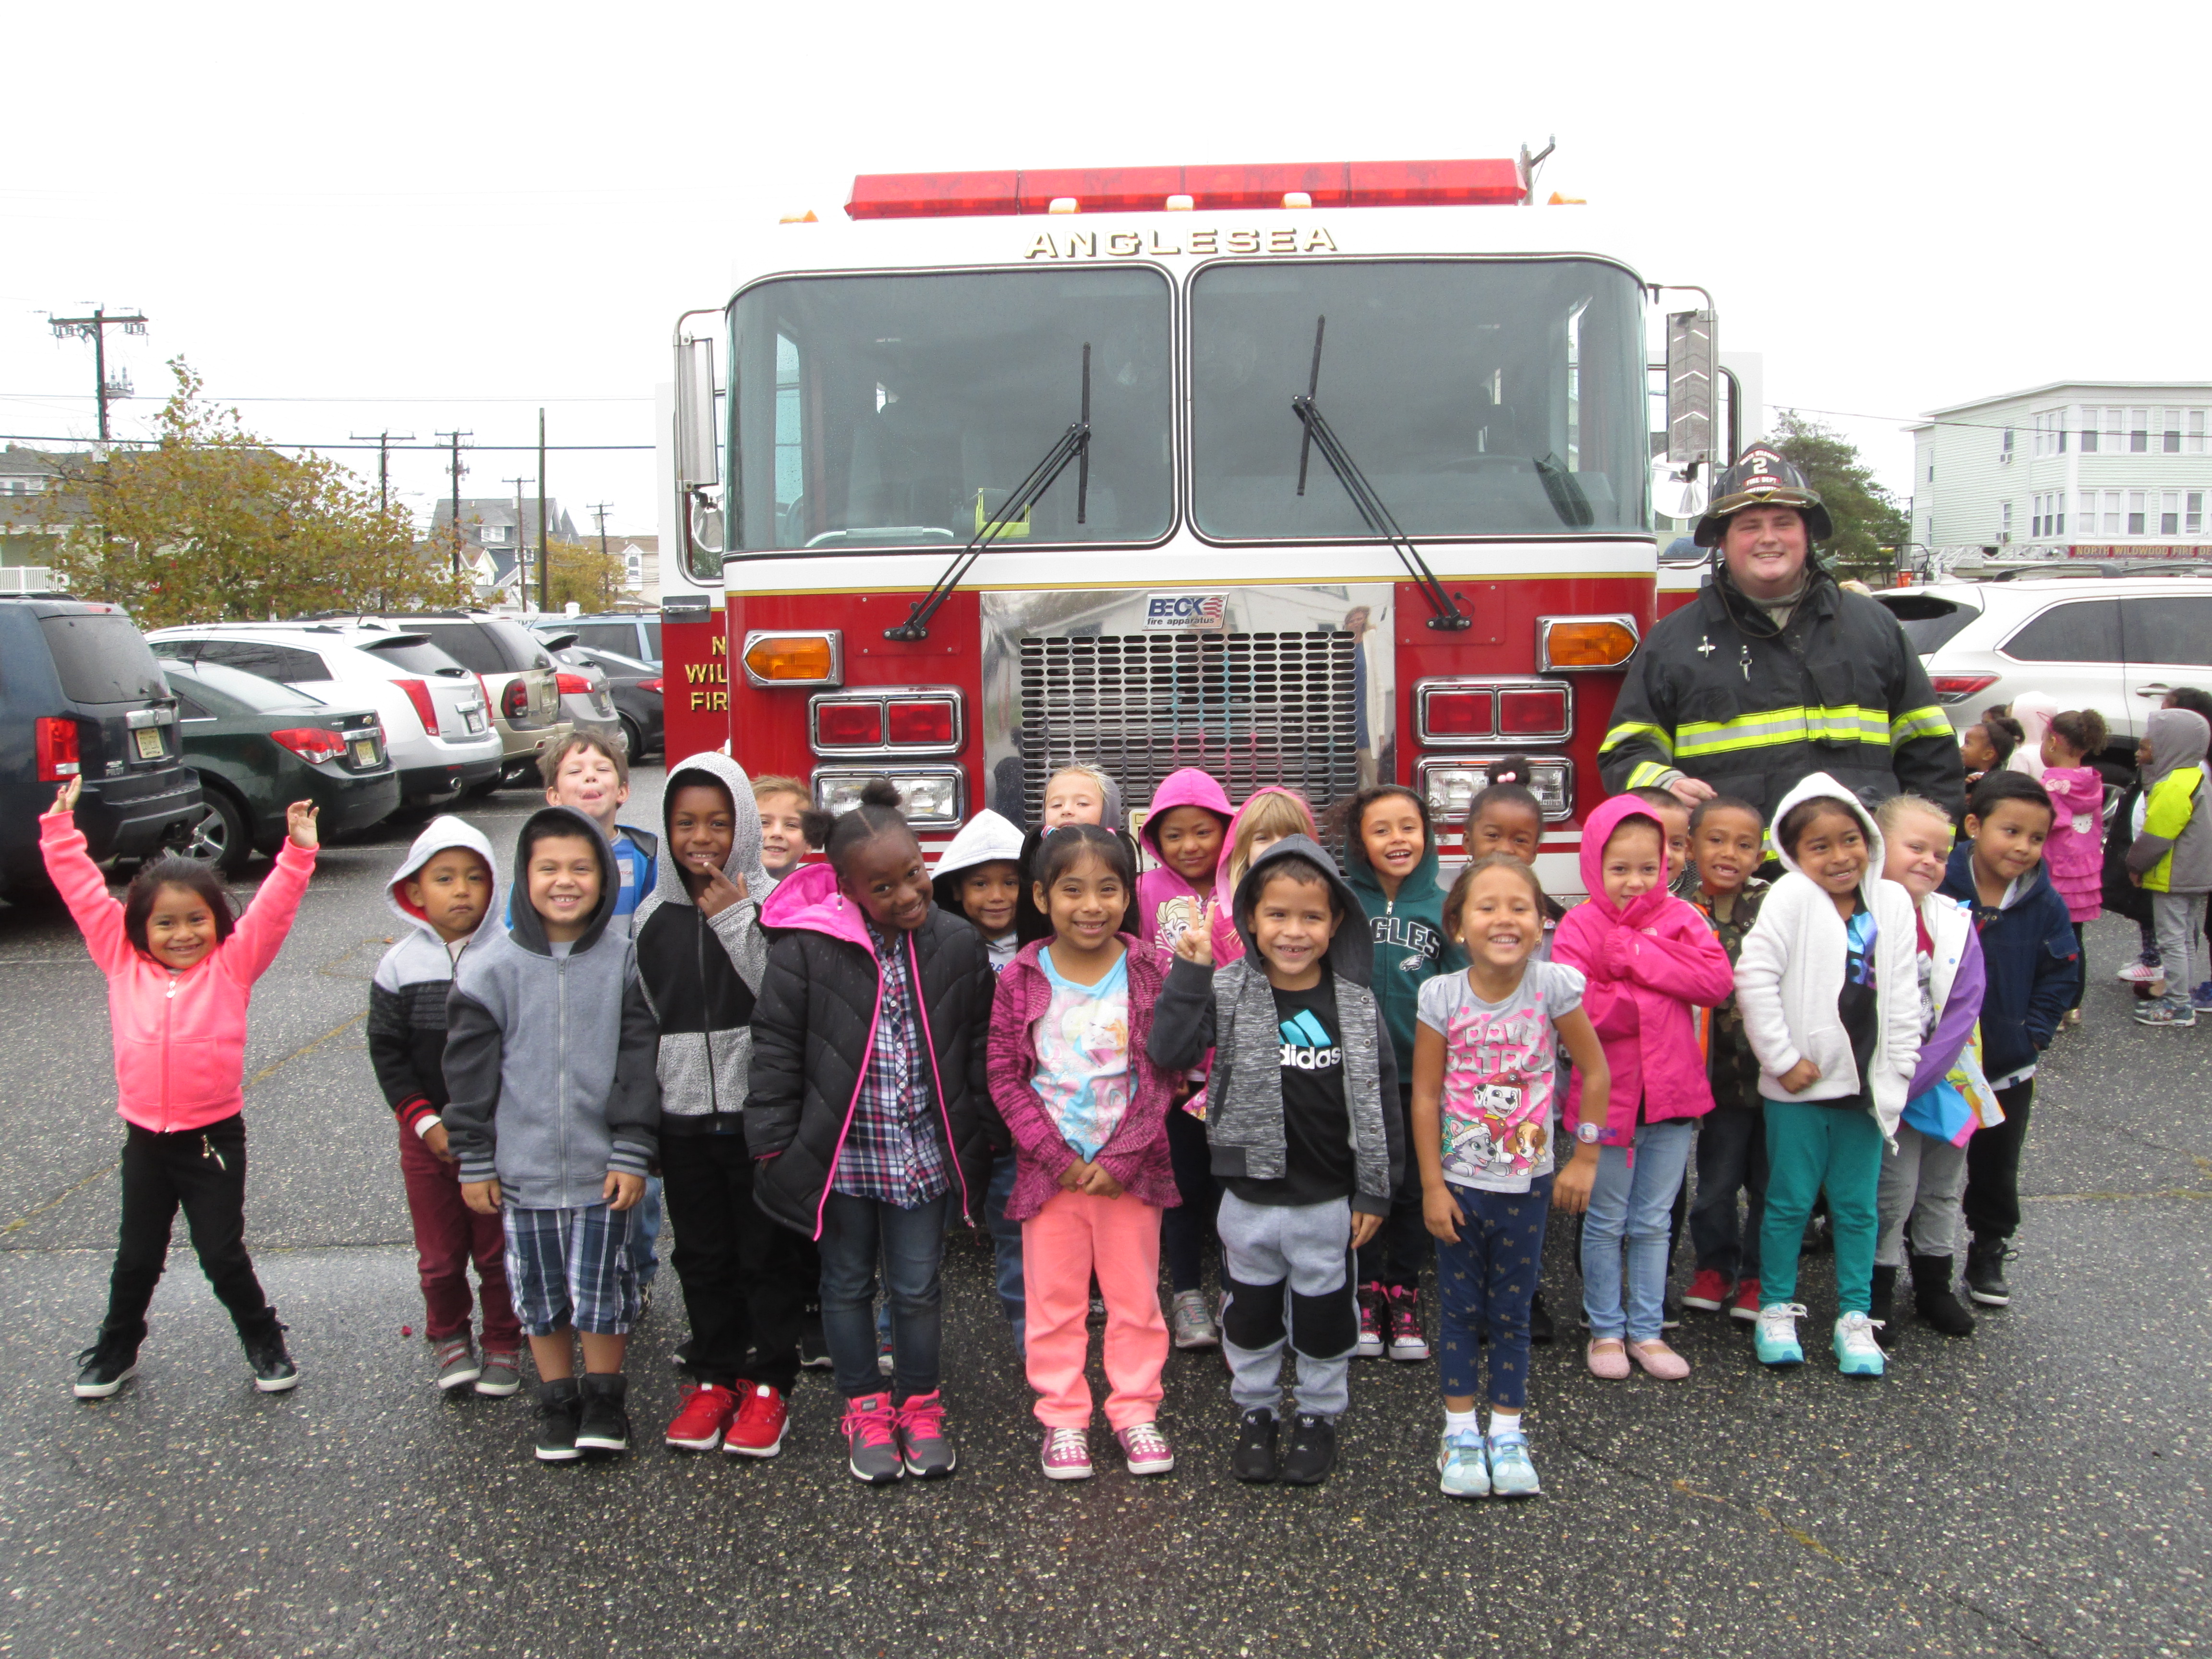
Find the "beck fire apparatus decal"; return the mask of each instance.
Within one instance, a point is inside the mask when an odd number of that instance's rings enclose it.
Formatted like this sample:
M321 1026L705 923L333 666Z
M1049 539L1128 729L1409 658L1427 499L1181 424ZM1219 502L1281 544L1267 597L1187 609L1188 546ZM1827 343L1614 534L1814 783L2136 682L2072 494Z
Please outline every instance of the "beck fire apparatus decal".
M1148 596L1144 622L1146 630L1219 631L1224 627L1226 592L1172 592L1154 593Z

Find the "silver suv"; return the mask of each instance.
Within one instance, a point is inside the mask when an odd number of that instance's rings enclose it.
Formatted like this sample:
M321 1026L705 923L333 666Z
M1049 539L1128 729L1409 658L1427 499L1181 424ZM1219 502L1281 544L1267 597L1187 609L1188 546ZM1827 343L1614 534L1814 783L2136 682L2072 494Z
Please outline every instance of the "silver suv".
M488 613L468 611L422 611L362 620L363 629L385 628L425 635L450 656L480 678L502 743L501 782L513 784L537 777L538 756L565 739L572 726L562 708L556 667L543 643L519 622Z
M2170 690L2186 684L2212 690L2212 577L2185 573L2145 573L2141 567L2084 565L2075 574L1978 582L1948 582L1879 592L1875 597L1893 611L1956 729L1973 724L1984 708L2032 691L2048 695L2063 708L2094 708L2104 716L2112 734L2111 748L2130 759L2148 720Z
M377 710L399 779L404 805L448 803L465 790L495 784L503 765L501 738L493 727L482 683L422 633L335 622L270 623L232 623L185 626L155 631L147 640L155 657L185 663L214 663L307 691L323 699L364 704Z

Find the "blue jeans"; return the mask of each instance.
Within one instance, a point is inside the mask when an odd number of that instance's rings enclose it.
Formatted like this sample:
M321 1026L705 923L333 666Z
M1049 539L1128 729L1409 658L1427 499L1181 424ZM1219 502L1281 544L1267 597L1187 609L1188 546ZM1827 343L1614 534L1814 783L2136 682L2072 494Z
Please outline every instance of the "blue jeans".
M1688 1218L1698 1271L1716 1270L1727 1279L1757 1281L1759 1274L1759 1241L1769 1175L1764 1115L1759 1109L1721 1108L1699 1120L1696 1135L1697 1195ZM1747 1211L1739 1224L1738 1193L1747 1198Z
M893 1399L902 1401L938 1390L942 1338L942 1243L950 1194L909 1210L833 1191L825 1197L819 1243L823 1333L839 1393L849 1400L880 1393L884 1385L878 1367L873 1311L879 1255L884 1268L887 1298L893 1315Z
M1012 1327L1018 1355L1025 1357L1025 1290L1023 1255L1023 1223L1007 1220L1004 1212L1013 1190L1016 1175L1016 1160L1011 1151L996 1157L985 1195L984 1220L994 1245L997 1293Z
M640 1287L650 1286L657 1273L656 1247L663 1220L663 1182L660 1177L647 1176L644 1197L634 1209L634 1223L631 1230L629 1247L632 1267Z
M1678 1119L1640 1125L1636 1133L1632 1168L1626 1147L1602 1146L1583 1230L1581 1250L1584 1306L1594 1340L1626 1339L1638 1342L1657 1340L1662 1333L1672 1207L1683 1179L1693 1133L1693 1119ZM1625 1302L1622 1245L1627 1245Z

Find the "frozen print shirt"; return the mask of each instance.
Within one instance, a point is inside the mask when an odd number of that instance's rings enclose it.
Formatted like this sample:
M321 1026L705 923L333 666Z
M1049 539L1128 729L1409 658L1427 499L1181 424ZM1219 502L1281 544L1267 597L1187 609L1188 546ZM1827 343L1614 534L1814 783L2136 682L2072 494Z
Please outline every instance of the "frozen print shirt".
M1525 964L1520 983L1508 997L1494 1004L1480 999L1466 970L1437 976L1421 986L1418 1020L1443 1036L1446 1054L1442 1103L1443 1173L1449 1182L1487 1190L1520 1194L1554 1169L1551 1140L1559 1054L1555 1021L1581 1006L1585 981L1581 971L1558 962L1533 960Z
M1130 1103L1128 983L1126 951L1098 984L1081 985L1063 978L1054 969L1048 947L1037 958L1052 989L1049 1007L1031 1026L1038 1062L1031 1083L1062 1138L1087 1162L1093 1160L1117 1128Z

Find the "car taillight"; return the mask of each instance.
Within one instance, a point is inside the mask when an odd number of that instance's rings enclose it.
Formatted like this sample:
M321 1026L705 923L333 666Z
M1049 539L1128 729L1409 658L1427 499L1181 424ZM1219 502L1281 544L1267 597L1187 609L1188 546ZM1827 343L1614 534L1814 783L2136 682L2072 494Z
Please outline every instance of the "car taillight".
M74 720L64 717L40 717L36 722L36 744L39 781L49 782L66 781L81 775L78 728Z
M639 689L657 695L663 693L663 680L658 677L638 682Z
M319 728L287 728L270 732L271 739L300 757L311 763L321 763L335 759L345 751L345 740L335 732Z
M1494 734L1493 695L1486 690L1479 691L1435 691L1429 693L1425 704L1427 733L1431 736L1462 738L1486 738Z
M501 699L501 707L505 717L511 721L522 718L528 711L528 690L523 680L518 678L508 681Z
M1996 684L1998 677L1993 674L1930 676L1930 684L1941 703L1956 704Z
M1503 737L1548 737L1565 732L1568 726L1568 700L1565 690L1533 689L1504 689L1498 696L1498 729Z
M565 672L556 673L556 684L559 693L563 696L588 696L592 690L591 684L584 676Z
M871 701L853 702L830 702L816 706L814 739L817 746L825 749L873 748L882 745L884 731L884 707L879 702Z
M440 731L439 719L428 683L421 679L403 678L394 682L406 696L422 722L426 735L437 736Z
M953 704L945 698L890 701L886 704L886 723L889 744L902 746L948 746L955 741L956 720Z

